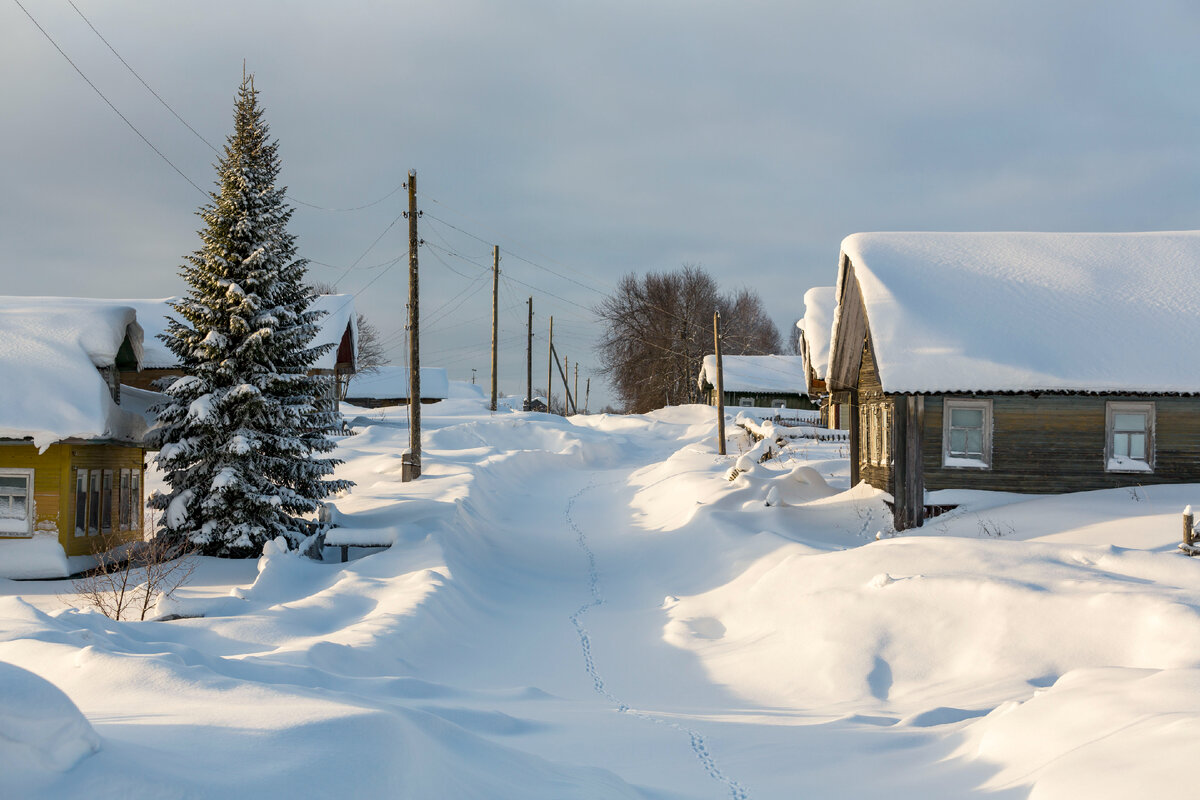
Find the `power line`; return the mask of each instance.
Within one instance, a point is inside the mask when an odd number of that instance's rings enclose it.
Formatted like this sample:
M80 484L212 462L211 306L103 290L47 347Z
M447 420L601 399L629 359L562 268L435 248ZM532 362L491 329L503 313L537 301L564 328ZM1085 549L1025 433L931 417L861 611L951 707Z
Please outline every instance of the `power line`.
M144 135L104 94L86 75L65 52L19 0L13 0L43 35L91 88L134 133L181 177L207 199L211 200L211 195L194 182Z
M221 150L213 144L178 114L172 106L166 102L121 55L82 12L72 0L67 1L80 17L121 63L158 101L166 109L214 153L220 154ZM363 210L379 204L388 199L405 187L403 180L399 185L377 200L358 206L346 208L330 208L311 203L295 197L288 198L293 202L313 209L331 212L345 212Z

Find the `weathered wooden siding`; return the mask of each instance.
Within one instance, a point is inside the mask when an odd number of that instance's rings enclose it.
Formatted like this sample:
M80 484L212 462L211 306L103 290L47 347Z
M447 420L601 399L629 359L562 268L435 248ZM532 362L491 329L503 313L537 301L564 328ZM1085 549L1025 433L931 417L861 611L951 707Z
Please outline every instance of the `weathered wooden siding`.
M1200 398L1161 397L1122 395L977 395L982 399L992 399L993 409L992 469L947 469L942 466L943 396L926 396L923 450L925 489L962 488L1037 493L1055 493L1148 484L1200 481ZM1156 408L1155 469L1153 473L1111 473L1105 471L1106 405L1108 401L1154 402Z
M184 374L181 369L173 368L156 368L154 369L145 369L141 371L126 370L121 372L119 379L121 384L132 387L142 389L154 390L153 382L160 378L167 377L180 377Z
M891 409L894 401L883 393L869 332L865 337L858 374L858 407L850 409L856 421L861 419L860 409L878 407ZM867 429L863 427L858 438L859 479L867 482L874 487L887 492L894 493L892 464L872 464L869 459L870 438ZM885 435L890 436L890 430Z

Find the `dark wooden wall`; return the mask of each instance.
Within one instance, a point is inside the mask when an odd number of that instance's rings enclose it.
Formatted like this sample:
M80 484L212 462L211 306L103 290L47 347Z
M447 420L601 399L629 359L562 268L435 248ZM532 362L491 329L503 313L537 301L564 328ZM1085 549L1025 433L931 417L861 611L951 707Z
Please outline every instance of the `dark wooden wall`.
M1200 482L1200 398L1161 397L1124 395L971 395L993 402L992 469L949 469L942 467L943 397L926 395L923 446L925 489L963 488L1035 493L1054 493L1172 482ZM1105 471L1106 401L1140 401L1156 403L1155 466L1154 473L1110 473Z

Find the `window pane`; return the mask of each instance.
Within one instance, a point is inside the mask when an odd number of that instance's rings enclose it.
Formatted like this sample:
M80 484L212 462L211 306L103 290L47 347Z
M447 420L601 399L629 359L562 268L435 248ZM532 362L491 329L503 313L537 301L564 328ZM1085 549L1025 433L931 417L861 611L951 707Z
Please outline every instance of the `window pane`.
M956 428L961 427L982 428L983 424L983 409L975 409L953 408L951 411L951 425Z
M92 471L90 474L88 501L88 534L94 534L98 532L99 515L100 505L100 481L101 475L99 471Z
M1130 453L1130 435L1127 433L1114 433L1113 450L1113 455L1120 457L1129 457Z
M27 487L27 478L24 476L0 476L0 495L14 494L16 493L25 494Z
M983 451L982 446L982 429L968 429L966 432L966 452L971 455L977 455L982 456Z
M138 469L131 472L131 502L130 506L131 520L131 528L135 530L140 529L141 515L141 493L140 489L141 477L141 473Z
M103 470L103 476L101 498L101 530L108 531L112 530L113 474L112 470Z
M1134 459L1146 461L1146 436L1142 433L1129 434L1129 456Z
M87 481L87 471L82 469L77 471L75 501L75 533L80 536L85 533L86 525L87 491L86 493Z
M1121 431L1135 431L1140 432L1146 430L1146 415L1143 413L1116 413L1114 416L1114 430Z
M130 470L121 470L120 476L119 493L119 505L118 509L119 523L121 530L128 530L130 522Z
M965 430L959 429L952 429L950 432L950 452L953 454L962 454L966 452L967 438Z

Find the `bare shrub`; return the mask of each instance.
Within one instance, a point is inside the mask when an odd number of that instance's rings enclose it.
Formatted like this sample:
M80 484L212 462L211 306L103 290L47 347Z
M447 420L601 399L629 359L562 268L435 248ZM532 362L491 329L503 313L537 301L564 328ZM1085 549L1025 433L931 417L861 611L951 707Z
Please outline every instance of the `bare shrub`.
M169 597L189 580L196 566L195 552L185 543L159 535L144 541L129 541L117 534L105 534L96 539L93 548L96 567L71 583L76 597L85 607L94 608L114 620L145 619L160 597ZM149 531L155 529L154 520L147 519Z

